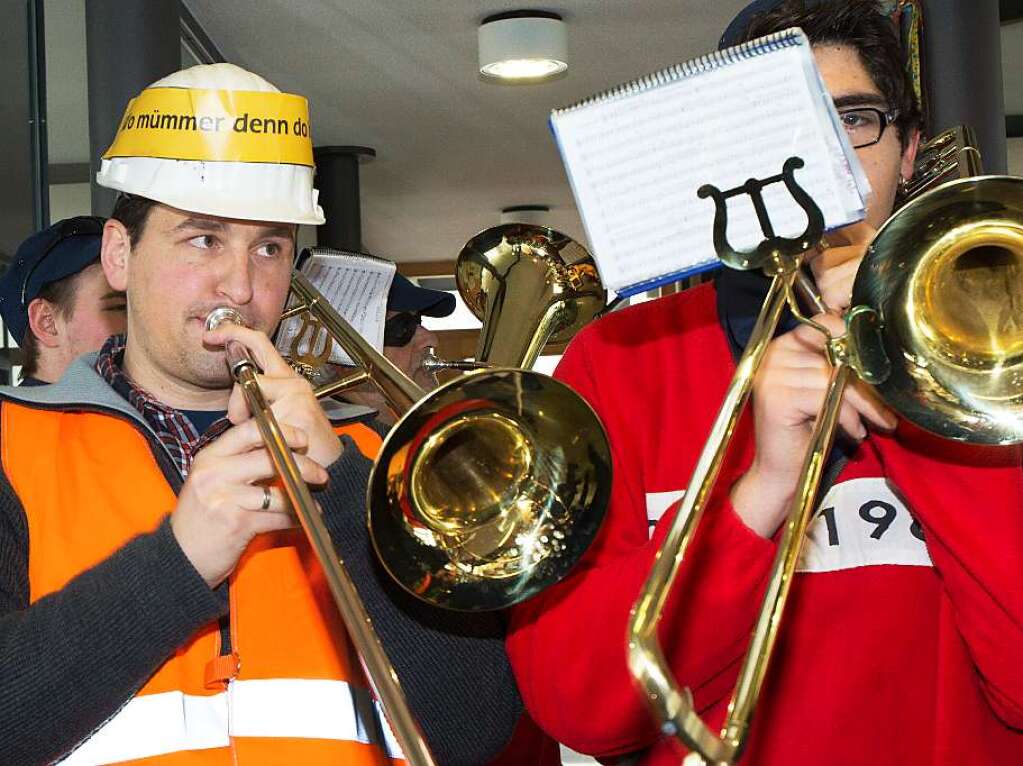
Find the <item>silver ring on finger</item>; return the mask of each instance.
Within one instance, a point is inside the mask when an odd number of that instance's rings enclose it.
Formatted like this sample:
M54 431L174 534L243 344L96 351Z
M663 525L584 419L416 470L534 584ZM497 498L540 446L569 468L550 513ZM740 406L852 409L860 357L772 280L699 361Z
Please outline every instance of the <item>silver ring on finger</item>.
M261 511L266 511L269 509L272 497L271 491L269 487L263 486L263 497L262 504L260 508Z

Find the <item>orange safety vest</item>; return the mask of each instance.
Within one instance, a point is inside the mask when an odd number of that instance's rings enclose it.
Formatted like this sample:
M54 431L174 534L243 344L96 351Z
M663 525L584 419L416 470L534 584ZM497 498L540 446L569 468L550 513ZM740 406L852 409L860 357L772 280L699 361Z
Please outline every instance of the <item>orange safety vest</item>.
M180 764L392 764L401 753L370 693L320 568L300 529L262 535L252 542L229 580L231 654L222 655L219 625L205 625L154 673L137 695L63 762L67 764L140 763L173 766ZM143 432L124 418L99 413L47 411L6 401L0 409L2 466L25 510L29 534L29 577L32 602L63 587L72 578L111 555L136 535L154 530L175 506L177 497L164 478ZM336 429L353 437L362 453L372 458L381 443L379 436L367 426L356 424Z

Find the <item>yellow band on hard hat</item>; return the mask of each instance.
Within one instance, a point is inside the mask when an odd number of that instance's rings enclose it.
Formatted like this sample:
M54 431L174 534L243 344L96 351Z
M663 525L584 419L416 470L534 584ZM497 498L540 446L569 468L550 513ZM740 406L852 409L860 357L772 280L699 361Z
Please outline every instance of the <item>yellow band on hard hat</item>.
M273 92L239 91L159 87L146 89L129 103L113 143L102 158L145 157L182 160L276 163L314 166L312 144L309 134L308 101L302 96Z

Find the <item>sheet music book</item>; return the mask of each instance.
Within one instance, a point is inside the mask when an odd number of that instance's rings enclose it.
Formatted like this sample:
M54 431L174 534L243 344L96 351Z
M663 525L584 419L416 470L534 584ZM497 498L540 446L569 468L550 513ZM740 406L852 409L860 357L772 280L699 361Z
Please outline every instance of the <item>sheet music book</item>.
M794 176L822 210L827 230L863 219L869 186L813 59L810 43L801 29L793 28L662 70L552 113L550 120L600 273L607 287L625 297L718 265L713 242L714 201L697 197L698 187L709 183L723 190L740 186L749 178L765 179L779 174L787 157L800 156L806 164ZM750 197L744 193L728 200L728 239L737 250L751 250L764 239ZM777 236L794 236L804 231L807 219L780 182L764 188L763 197Z
M335 310L378 351L382 351L387 297L397 266L392 262L369 255L322 247L306 248L300 257L298 268L323 295ZM284 321L277 334L276 347L284 356L292 356L291 345L304 326L302 317L294 317ZM333 364L351 365L355 364L335 341L329 359ZM307 330L298 345L299 352L308 353L311 333ZM323 350L322 338L313 353Z

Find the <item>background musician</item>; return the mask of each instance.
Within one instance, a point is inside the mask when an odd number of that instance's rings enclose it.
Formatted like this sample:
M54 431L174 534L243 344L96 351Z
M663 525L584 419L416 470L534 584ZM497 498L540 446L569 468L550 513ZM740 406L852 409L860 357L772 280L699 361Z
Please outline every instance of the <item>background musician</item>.
M422 316L441 317L450 315L455 309L455 298L451 293L420 287L399 273L395 273L387 298L383 350L384 355L419 386L428 391L436 388L438 382L435 373L422 365L428 349L438 346L437 335L422 325ZM386 404L383 396L375 386L365 384L339 395L345 400L376 409L380 423L391 424L395 422L394 415ZM342 375L352 370L337 368Z
M21 375L23 385L37 385L58 381L70 363L84 353L98 350L108 336L124 332L125 326L125 294L110 288L99 262L103 219L91 216L79 216L60 221L28 238L19 246L11 265L0 279L0 313L6 326L24 353Z
M834 476L811 526L743 764L858 766L865 764L987 764L1023 762L1023 586L1023 483L1019 447L978 447L943 441L900 420L857 385L846 389L839 418L844 435L829 460ZM610 759L630 755L629 763L678 764L678 747L658 731L628 673L625 640L627 619L690 475L768 287L763 275L721 269L716 282L618 312L586 327L572 343L556 373L592 403L608 429L616 465L612 504L600 536L572 577L516 610L508 646L528 709L543 728L575 749ZM792 324L772 342L755 382L752 411L740 420L714 494L665 608L659 637L674 675L694 692L696 708L715 732L724 716L775 553L775 538L795 486L828 375L821 334ZM894 29L872 1L815 3L759 1L740 14L721 42L730 45L789 27L802 26L813 45L817 63L872 187L865 221L834 233L810 265L825 300L837 313L849 306L854 272L875 229L890 215L900 177L909 177L917 147L919 118ZM844 330L838 315L817 316L836 335Z

